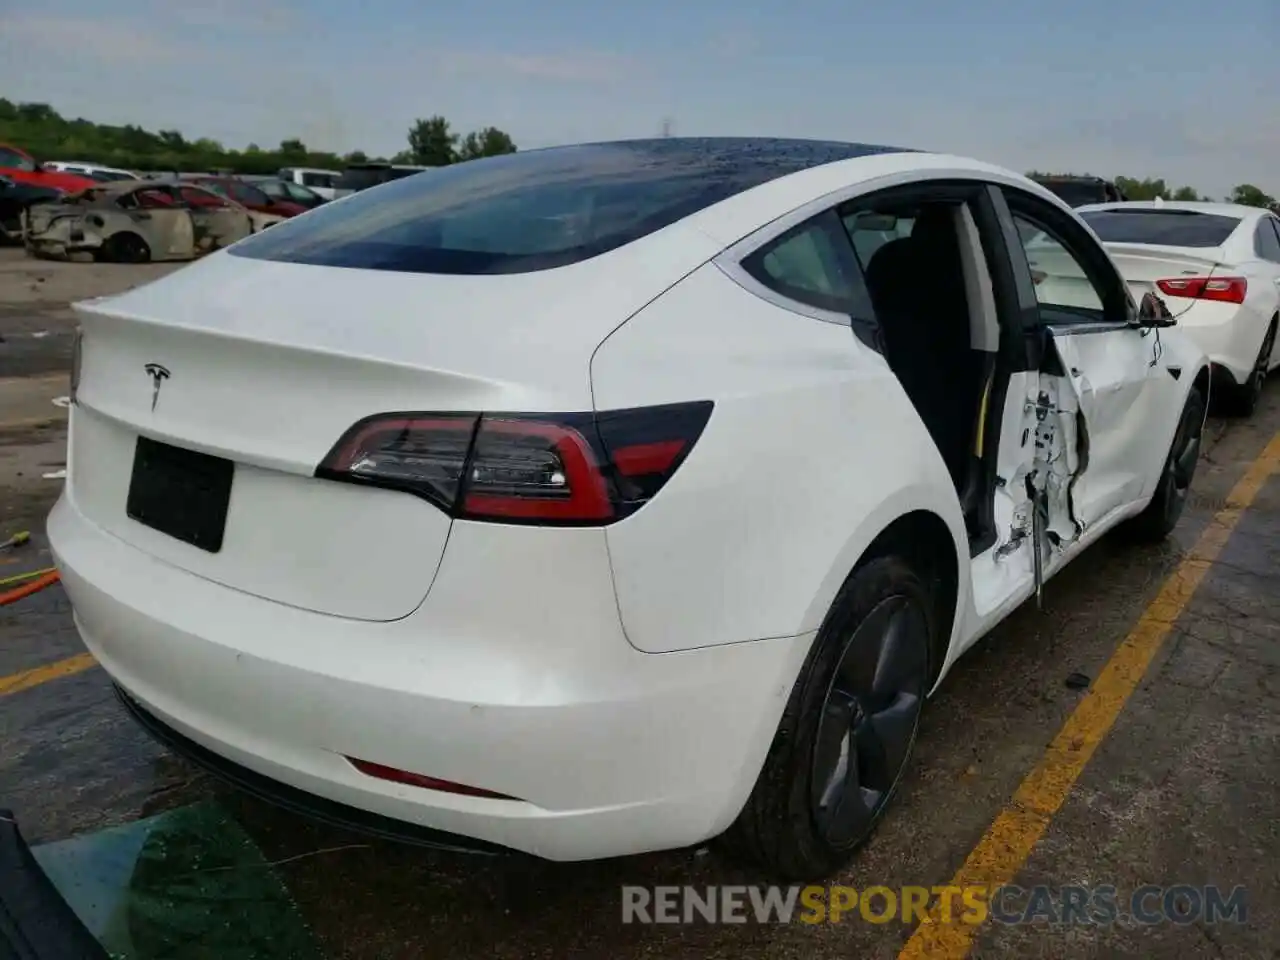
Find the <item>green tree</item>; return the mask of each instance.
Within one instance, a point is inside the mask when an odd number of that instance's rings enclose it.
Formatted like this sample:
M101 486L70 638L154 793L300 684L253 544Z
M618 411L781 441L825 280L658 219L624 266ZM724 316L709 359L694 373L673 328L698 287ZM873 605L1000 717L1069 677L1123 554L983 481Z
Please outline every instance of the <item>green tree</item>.
M1177 201L1197 201L1202 199L1194 188L1187 186L1183 186L1176 189L1169 199Z
M456 149L458 135L452 131L448 120L441 115L434 115L429 118L416 120L408 133L409 153L412 163L427 166L443 166L453 163L457 158Z
M368 156L364 151L356 150L345 155L343 159L346 163L355 164L364 163L368 162Z
M1117 187L1131 200L1152 200L1157 198L1168 199L1171 195L1164 178L1149 178L1139 179L1122 176L1117 176L1114 181Z
M457 157L460 161L514 153L518 151L516 145L506 132L494 127L487 127L480 131L468 133L462 140L457 150Z
M1269 195L1253 184L1241 184L1233 188L1229 201L1234 203L1265 208L1269 208L1276 204L1276 198Z

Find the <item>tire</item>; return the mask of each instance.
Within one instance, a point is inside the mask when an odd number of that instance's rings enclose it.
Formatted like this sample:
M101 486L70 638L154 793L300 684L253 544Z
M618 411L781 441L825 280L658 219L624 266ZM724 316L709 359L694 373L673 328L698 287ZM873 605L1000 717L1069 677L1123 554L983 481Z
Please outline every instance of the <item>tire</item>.
M863 563L845 582L823 624L795 684L762 769L744 809L721 840L729 852L750 861L786 882L824 879L848 863L873 832L895 794L915 743L921 710L931 679L935 603L926 584L900 556L882 556Z
M1168 536L1176 526L1182 514L1198 462L1205 414L1206 400L1200 388L1193 386L1188 396L1167 455L1155 493L1147 507L1128 523L1129 532L1138 540L1156 543Z
M151 249L142 237L133 233L125 232L114 234L104 243L99 252L99 259L110 262L135 264L151 262Z
M1256 410L1269 370L1270 359L1274 349L1277 332L1277 327L1280 317L1273 317L1265 335L1253 368L1246 382L1236 385L1232 392L1232 412L1241 417L1250 417Z

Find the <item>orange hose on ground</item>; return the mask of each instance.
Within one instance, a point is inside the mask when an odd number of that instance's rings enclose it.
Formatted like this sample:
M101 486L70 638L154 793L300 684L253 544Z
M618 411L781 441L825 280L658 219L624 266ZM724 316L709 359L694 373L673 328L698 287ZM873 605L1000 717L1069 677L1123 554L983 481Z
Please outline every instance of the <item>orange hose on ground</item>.
M58 582L60 578L57 570L46 574L32 581L0 594L0 607L18 601Z

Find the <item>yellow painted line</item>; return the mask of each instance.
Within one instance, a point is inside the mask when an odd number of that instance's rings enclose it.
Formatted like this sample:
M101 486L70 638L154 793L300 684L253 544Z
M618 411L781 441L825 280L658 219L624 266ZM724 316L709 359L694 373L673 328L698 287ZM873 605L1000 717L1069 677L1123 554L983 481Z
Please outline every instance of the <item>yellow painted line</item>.
M952 888L985 888L988 894L1014 880L1095 751L1110 730L1131 694L1138 686L1161 645L1226 544L1242 516L1272 474L1280 468L1280 437L1277 433L1229 494L1225 508L1219 511L1118 648L1047 749L1037 766L1030 772L950 882ZM899 960L955 960L966 957L982 926L961 921L961 911L952 911L949 922L942 922L941 904L936 904L899 953Z
M8 676L0 677L0 697L20 692L53 680L82 672L94 666L97 662L92 655L86 652L49 664L16 673Z

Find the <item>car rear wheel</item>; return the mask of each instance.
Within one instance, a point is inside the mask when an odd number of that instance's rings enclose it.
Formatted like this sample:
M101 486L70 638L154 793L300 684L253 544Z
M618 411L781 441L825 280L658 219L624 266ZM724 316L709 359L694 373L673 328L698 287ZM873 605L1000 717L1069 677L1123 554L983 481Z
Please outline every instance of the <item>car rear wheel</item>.
M112 262L123 263L145 263L151 261L151 251L144 238L132 233L118 233L107 239L100 251L101 259Z
M844 866L872 833L896 791L913 747L930 678L934 604L924 581L898 556L886 556L867 561L848 578L826 619L794 687L763 768L747 804L723 839L730 848L785 880L810 880L824 877Z
M1206 400L1200 389L1193 386L1185 403L1155 494L1146 508L1129 523L1130 530L1139 540L1158 541L1168 536L1175 527L1184 509L1199 458L1205 414Z
M1269 370L1271 356L1274 350L1277 333L1278 318L1273 316L1249 377L1244 383L1237 385L1235 393L1235 412L1241 416L1252 416L1260 399Z

